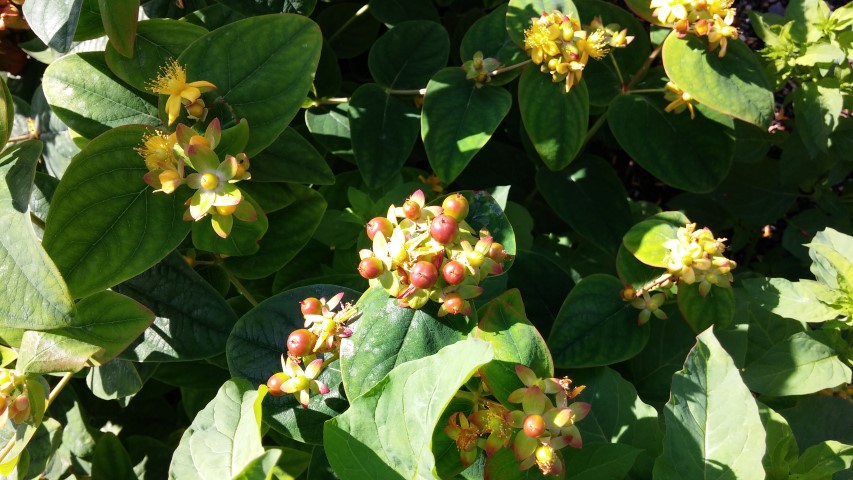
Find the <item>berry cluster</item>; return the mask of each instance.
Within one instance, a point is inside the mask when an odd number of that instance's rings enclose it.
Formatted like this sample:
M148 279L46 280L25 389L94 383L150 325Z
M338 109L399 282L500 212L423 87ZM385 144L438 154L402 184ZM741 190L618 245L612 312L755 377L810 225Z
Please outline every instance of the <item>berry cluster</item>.
M541 71L550 73L554 82L565 81L565 90L567 94L573 86L580 83L583 71L590 58L598 60L603 58L609 53L611 48L620 48L626 46L635 38L627 35L627 29L620 30L620 26L616 24L602 25L601 20L597 18L588 26L582 28L578 20L569 17L557 9L549 13L543 12L539 18L532 18L532 26L525 31L524 47L534 64L541 65Z
M322 371L324 367L338 358L341 339L349 337L352 333L346 324L357 316L357 309L349 303L340 303L345 293L341 292L330 299L310 297L300 302L300 309L305 321L304 328L293 331L286 341L287 355L281 358L282 371L274 374L267 380L267 386L271 395L278 396L293 394L304 408L308 407L310 392L325 394L329 392L328 387L316 379ZM317 357L323 354L330 354L327 359ZM308 363L305 368L300 367L302 363Z
M14 370L0 369L0 418L6 416L18 425L31 417L31 409L25 375L21 374Z
M508 256L502 244L494 241L485 228L476 234L465 220L469 211L469 201L460 193L448 195L440 206L426 206L424 193L419 189L405 201L401 207L391 206L386 217L376 217L366 224L366 233L373 243L373 248L360 250L359 274L370 281L371 287L380 286L397 299L400 306L419 309L430 300L440 303L439 316L450 314L470 314L472 310L469 300L481 294L483 290L478 285L486 276L503 273L503 263Z
M499 403L478 396L474 412L467 416L460 412L453 412L444 431L457 444L462 462L466 467L475 461L482 448L488 458L512 441L512 448L521 470L530 469L535 463L544 475L560 475L565 469L564 462L559 450L567 446L581 449L582 441L580 432L575 424L589 414L590 404L583 402L569 402L584 390L584 386L572 387L569 378L558 378L539 379L529 367L516 364L516 372L525 386L509 394L508 403L521 404L521 409L511 411Z
M653 10L653 14L663 25L675 29L681 37L689 33L699 36L707 36L709 41L709 50L713 51L720 45L719 57L725 56L727 48L727 39L737 39L739 35L738 31L732 24L736 14L736 10L732 8L733 0L651 0L650 6Z

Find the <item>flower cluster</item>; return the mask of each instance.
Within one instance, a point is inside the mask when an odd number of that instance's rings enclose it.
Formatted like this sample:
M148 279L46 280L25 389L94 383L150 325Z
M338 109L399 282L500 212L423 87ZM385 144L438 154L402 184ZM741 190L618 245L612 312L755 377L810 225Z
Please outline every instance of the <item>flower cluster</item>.
M467 466L473 463L482 449L488 458L512 442L512 449L521 470L530 469L535 463L544 475L560 475L565 469L564 461L559 450L567 446L581 449L582 441L580 432L575 424L589 414L590 404L583 402L569 402L584 390L583 386L573 388L571 380L567 378L559 379L555 378L541 379L528 366L516 365L516 373L525 386L510 393L508 403L520 404L521 409L511 411L499 403L479 398L474 412L466 417L462 412L453 412L444 431L457 445L463 465Z
M426 206L424 193L419 189L399 207L391 205L386 217L376 217L367 224L366 230L374 248L360 250L359 273L370 282L371 287L380 286L397 299L400 306L420 309L430 300L440 303L439 316L450 314L470 314L472 310L469 300L481 294L483 290L478 283L487 276L502 273L504 261L508 256L503 246L492 238L485 228L476 233L465 220L469 210L468 200L461 194L452 194L445 198L441 206Z
M19 424L30 418L31 414L31 409L25 375L14 370L4 369L0 369L0 417L5 416L13 421L14 423Z
M653 15L664 25L675 29L681 37L690 32L698 36L707 36L709 43L709 50L713 51L720 46L719 57L725 56L727 48L727 39L737 39L739 35L738 29L732 26L736 11L732 6L734 0L651 0L650 6L653 10Z
M695 223L678 229L676 238L664 242L663 246L669 250L667 257L667 271L673 277L673 282L680 281L689 284L699 283L699 292L702 296L706 296L713 285L724 288L729 288L733 278L730 271L736 267L736 263L723 255L725 248L724 242L725 238L715 238L713 233L706 227L697 231Z
M281 358L282 371L274 374L268 379L267 384L270 394L277 396L293 394L304 408L308 407L310 392L325 394L329 392L329 388L317 379L323 368L338 357L341 339L349 337L353 332L347 327L347 323L357 317L358 310L349 303L340 303L345 293L341 292L330 299L310 297L300 302L300 309L305 321L304 328L296 330L289 335L287 342L287 355ZM318 358L317 354L331 353L328 359ZM299 364L308 363L304 370Z
M184 216L184 220L200 220L210 214L214 231L222 238L227 238L233 226L234 217L247 223L257 220L257 213L251 203L243 201L243 195L234 183L250 178L248 157L243 153L236 156L228 155L221 162L214 150L220 139L221 127L218 119L214 119L207 127L204 135L200 135L190 127L179 123L175 132L167 135L159 132L146 135L143 139L143 146L136 150L144 159L149 172L144 176L144 181L155 189L168 194L174 192L180 185L185 184L196 191L188 202L188 209ZM186 174L185 166L192 168L195 172Z
M462 67L466 74L466 78L470 80L474 80L479 86L490 81L492 74L500 65L500 61L494 58L484 58L482 51L476 51L471 60L464 62Z
M538 18L533 18L531 27L524 31L524 47L534 63L540 66L541 71L550 73L554 82L564 82L567 94L572 87L580 82L583 71L590 58L597 59L604 58L612 48L624 47L635 38L627 35L627 29L622 29L616 24L602 25L601 19L596 19L588 26L582 28L578 20L569 17L558 10L543 14Z

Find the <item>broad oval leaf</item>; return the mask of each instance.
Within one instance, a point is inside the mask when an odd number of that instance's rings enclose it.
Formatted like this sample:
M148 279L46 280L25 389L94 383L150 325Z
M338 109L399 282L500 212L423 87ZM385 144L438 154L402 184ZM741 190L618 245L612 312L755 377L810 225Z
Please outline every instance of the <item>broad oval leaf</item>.
M160 125L157 108L152 102L153 97L147 95L143 96L138 92L115 76L108 68L103 52L85 52L65 56L49 65L43 77L43 87L44 93L54 113L73 130L87 138L92 139L112 128L130 124Z
M821 322L835 319L841 313L822 301L832 297L832 291L825 285L815 281L803 280L792 282L783 278L751 278L743 281L743 285L750 294L751 299L756 305L780 316L804 322Z
M137 19L139 12L140 0L98 0L99 5L104 28L109 39L109 43L122 55L129 58L134 56L134 48L136 40L137 26Z
M53 0L34 0L23 4L23 12L29 25L37 36L47 45L61 53L65 53L71 48L82 8L83 0L63 0L58 2Z
M662 245L666 241L677 238L677 231L689 223L689 219L681 212L674 211L672 212L662 212L655 215L638 223L627 232L623 238L623 244L636 258L645 264L656 267L665 268L667 264L666 260L669 250Z
M619 294L623 287L619 279L608 275L596 274L584 278L572 289L565 301L556 319L548 341L556 366L560 368L580 368L607 365L632 358L644 348L649 338L649 324L639 326L637 320L639 312L627 302L623 301Z
M373 79L381 86L393 89L422 89L434 74L447 64L450 50L450 41L447 31L441 24L432 21L416 20L398 24L379 38L373 45L369 53L368 64Z
M440 71L430 80L426 90L421 118L421 132L430 165L442 181L449 184L462 172L476 153L484 146L508 112L512 102L511 96L505 89L494 87L487 87L478 88L475 82L466 79L464 70L456 67L450 67Z
M113 287L114 291L121 293L147 306L156 316L153 325L144 331L139 339L121 355L124 359L143 362L189 361L223 354L229 333L237 320L237 316L217 291L194 271L180 254L172 253L152 268L133 278Z
M41 374L63 372L76 372L89 365L90 358L103 350L99 347L86 342L80 341L59 332L26 330L23 335L18 353L19 357L15 368L27 374Z
M113 432L106 432L98 439L92 459L92 476L96 478L110 478L116 480L133 480L137 478L134 472L130 457L120 441Z
M650 284L665 273L661 268L650 266L640 261L622 244L617 252L616 261L616 267L618 276L625 285L631 285L636 291Z
M182 219L189 190L183 188L170 195L154 191L142 180L147 171L142 159L134 149L142 145L142 136L150 131L143 126L128 126L114 129L90 142L69 166L54 195L44 233L43 245L56 263L75 298L80 298L115 285L141 273L155 264L181 243L191 225Z
M397 366L379 383L354 401L346 412L326 423L324 430L324 447L330 463L342 480L370 478L434 478L435 460L430 447L433 432L442 413L460 387L469 379L476 369L493 359L492 344L476 339L466 339L443 348L433 355Z
M322 106L306 109L305 116L305 122L308 129L317 142L330 153L347 160L354 160L353 156L348 111L348 103L338 105Z
M287 339L291 332L304 327L304 318L301 313L299 302L309 297L329 299L340 292L345 292L343 302L353 302L358 298L359 292L332 285L312 285L291 290L273 296L262 302L239 319L228 339L226 352L230 371L233 376L246 379L253 385L265 384L271 375L281 371L281 356L287 354ZM265 422L277 431L304 443L321 444L323 423L345 410L348 405L341 387L341 365L336 361L327 366L317 379L331 389L327 395L312 395L308 409L303 409L293 395L266 398L263 410Z
M507 33L506 24L507 4L502 4L486 15L477 20L465 33L460 46L460 57L463 62L472 60L476 52L482 52L484 58L492 58L498 60L503 67L519 63L526 58L525 52L517 47ZM520 75L520 69L514 69L491 77L489 84L493 86L503 85Z
M252 157L250 170L253 182L282 182L321 185L330 185L334 183L334 175L322 156L312 144L294 129L287 127L275 141L263 151Z
M15 111L14 100L4 78L0 80L0 88L2 88L2 100L0 100L0 149L6 144L15 126Z
M290 13L304 15L310 15L316 6L317 0L220 0L219 3L226 5L230 8L247 16L253 16L266 14L285 13Z
M637 458L640 453L640 449L621 443L584 443L583 449L566 448L563 452L565 465L569 466L571 473L567 472L567 479L631 478L629 473Z
M199 220L192 223L192 240L195 247L200 250L233 256L242 256L251 255L259 251L261 240L269 228L268 217L258 203L245 191L240 190L244 201L248 201L254 208L258 217L253 221L249 222L234 218L232 229L227 238L221 238L214 230L212 224L212 216L206 216Z
M0 269L3 273L4 288L0 289L0 315L3 327L41 330L61 327L70 323L74 305L69 290L56 266L40 244L32 224L29 205L38 158L41 152L41 142L33 140L14 144L0 154L0 222L4 226L0 230Z
M582 82L574 87L566 94L563 82L554 83L548 74L541 72L534 66L528 66L522 74L518 89L518 102L524 127L537 152L549 169L555 171L562 170L574 160L584 143L589 117L589 103L586 82Z
M665 112L663 98L652 99L641 95L619 95L610 105L608 123L620 146L644 168L668 185L694 193L706 193L711 191L725 179L732 165L734 152L734 136L733 123L726 117L720 118L723 124L705 116L702 109L698 109L695 118L691 119L687 111L679 114ZM709 111L709 115L720 115Z
M666 429L662 454L655 463L654 477L663 480L693 478L717 479L730 478L763 478L765 474L762 464L765 448L765 433L754 398L742 380L731 358L708 329L697 337L697 344L688 355L683 370L674 375L671 396L664 410Z
M438 306L432 301L420 310L399 307L395 298L391 297L380 287L367 289L356 305L361 314L357 322L352 324L353 335L341 343L341 372L347 397L353 399L368 391L396 366L434 354L441 348L464 339L474 325L466 317L456 316L437 317Z
M376 84L364 84L353 93L349 103L349 113L353 152L363 179L369 188L378 189L397 176L411 153L420 131L420 114L412 98L392 96L382 87ZM434 25L438 25L431 22L425 22Z
M368 0L369 12L378 20L386 25L395 26L403 22L413 20L427 20L438 22L439 18L436 7L431 0L406 0L405 2L398 0Z
M250 157L261 151L277 138L297 113L310 88L314 72L319 61L322 39L319 27L306 17L293 14L280 14L253 17L231 23L204 36L189 46L177 59L187 67L187 78L191 80L207 80L218 88L205 95L218 102L223 102L235 115L248 121L251 131L246 153ZM236 48L234 43L246 38L262 38L266 40L250 48Z
M678 285L677 299L679 308L685 320L695 332L700 333L713 325L718 328L725 328L731 324L735 316L735 297L732 288L712 287L706 296L702 296L699 292L700 283L687 284L682 281Z
M670 79L699 102L717 111L756 125L765 129L769 127L774 115L774 106L773 93L769 85L756 54L743 42L733 40L728 42L727 54L722 58L712 52L707 52L706 39L691 35L679 38L676 32L672 32L663 43L662 57L665 70Z
M516 45L523 48L524 44L524 31L530 27L532 22L531 18L537 18L544 12L549 13L554 10L559 10L567 16L579 20L579 15L577 9L571 0L510 0L508 6L506 17L506 28L509 35Z
M94 396L103 400L112 400L132 396L139 392L145 383L132 362L120 359L114 359L108 363L89 369L86 378L86 384Z

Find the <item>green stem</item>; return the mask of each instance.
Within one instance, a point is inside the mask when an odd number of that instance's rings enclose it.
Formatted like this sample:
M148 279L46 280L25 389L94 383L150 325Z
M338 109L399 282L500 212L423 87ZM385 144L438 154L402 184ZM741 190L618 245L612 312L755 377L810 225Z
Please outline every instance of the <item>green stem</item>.
M426 88L421 89L399 90L390 89L386 92L391 95L398 95L402 96L415 95L424 95L426 92Z
M31 222L43 230L45 229L45 224L43 220L38 217L32 212L30 212L30 218Z
M350 101L350 97L336 97L332 98L319 99L313 101L313 105L316 106L322 105L341 104L346 103Z
M613 55L612 54L608 56L610 58L612 62L618 77L620 85L624 85L625 83L624 78L619 67L618 63Z
M490 76L494 76L509 71L528 65L532 61L529 59L522 62L504 67L501 67L489 73Z
M582 145L582 149L604 124L606 121L609 113L609 109L603 113L589 129L584 139Z
M631 94L648 93L665 93L667 89L663 88L654 88L652 89L636 89L628 91L627 93Z
M631 79L627 85L623 85L623 92L627 92L631 90L641 79L643 79L654 61L658 56L663 48L661 43L655 50L651 52L642 66L637 72Z
M340 34L353 23L356 19L367 11L369 7L369 4L365 4L346 22L336 31L328 38L328 42L332 42Z
M321 370L322 369L326 368L327 366L337 360L340 356L338 352L334 352L329 358L325 359L324 359Z
M244 286L239 280L231 271L224 267L224 269L232 285L236 288L238 292L246 298L253 306L257 306L259 303L254 297Z
M479 397L476 393L463 391L459 390L454 394L454 398L471 401L472 402L476 402Z

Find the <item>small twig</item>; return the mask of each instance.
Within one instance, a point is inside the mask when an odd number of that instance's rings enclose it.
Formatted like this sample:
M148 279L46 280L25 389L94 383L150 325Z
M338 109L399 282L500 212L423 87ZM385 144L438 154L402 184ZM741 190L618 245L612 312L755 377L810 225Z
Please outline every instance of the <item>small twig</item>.
M327 39L330 43L360 16L366 12L369 8L369 4L366 4L359 9L355 14L336 31Z
M598 117L596 121L589 129L583 141L581 149L582 149L597 132L603 125L606 121L610 110L608 108L602 115Z
M42 219L38 217L32 212L30 212L30 218L31 222L43 230L45 229L45 223Z
M501 67L489 73L490 76L493 76L522 67L532 62L529 59L522 62L504 67Z
M239 280L231 271L224 267L224 269L230 281L241 295L243 295L253 306L257 306L259 303L254 297L244 286Z
M631 79L627 85L623 85L623 92L627 92L631 90L641 79L643 79L654 61L658 56L662 49L662 44L650 53L650 54L642 66L637 72Z

